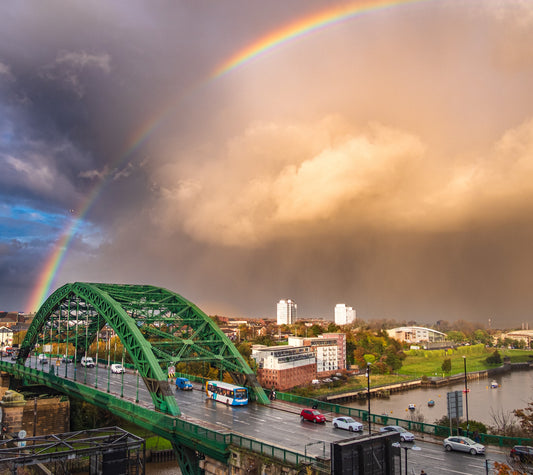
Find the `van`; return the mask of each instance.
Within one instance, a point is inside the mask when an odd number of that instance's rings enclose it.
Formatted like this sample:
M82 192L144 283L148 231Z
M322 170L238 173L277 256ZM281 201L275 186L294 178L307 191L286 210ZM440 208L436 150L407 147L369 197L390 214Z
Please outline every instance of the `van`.
M190 382L187 378L182 377L178 377L175 382L176 386L176 388L183 390L192 390L193 388L192 384Z
M118 374L125 373L125 368L121 365L123 364L112 364L111 367L111 372L115 374Z
M82 357L81 360L81 366L88 367L94 367L95 365L94 361L93 361L92 357Z

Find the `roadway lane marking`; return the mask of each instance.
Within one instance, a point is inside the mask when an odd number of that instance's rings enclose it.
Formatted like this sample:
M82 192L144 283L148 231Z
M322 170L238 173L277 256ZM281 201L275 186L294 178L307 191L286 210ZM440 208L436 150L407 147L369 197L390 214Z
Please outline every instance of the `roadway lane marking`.
M266 422L265 420L257 417L251 416L249 416L248 419L251 419L256 420L262 422Z

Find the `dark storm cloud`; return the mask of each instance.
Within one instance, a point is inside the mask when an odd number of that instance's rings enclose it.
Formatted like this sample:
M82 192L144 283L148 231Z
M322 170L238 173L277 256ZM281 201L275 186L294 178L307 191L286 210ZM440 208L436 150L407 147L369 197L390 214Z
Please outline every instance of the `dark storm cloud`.
M531 306L528 290L533 280L530 265L533 127L532 105L533 19L531 4L520 2L418 2L380 10L323 28L269 50L221 78L213 76L218 67L238 52L269 33L325 7L323 2L274 2L268 5L234 0L226 2L54 2L6 3L0 10L0 310L21 309L54 245L73 216L84 215L54 284L83 280L156 284L179 292L212 313L271 317L279 298L294 298L302 315L332 317L334 305L342 301L356 308L360 317L382 317L424 321L465 319L516 324L528 317Z

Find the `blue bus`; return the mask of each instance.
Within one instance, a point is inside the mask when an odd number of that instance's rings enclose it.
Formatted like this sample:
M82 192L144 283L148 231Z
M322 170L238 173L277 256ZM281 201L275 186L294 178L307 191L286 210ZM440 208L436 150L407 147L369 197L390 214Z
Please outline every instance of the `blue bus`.
M208 398L230 405L244 405L248 404L248 391L246 387L239 386L219 381L206 381L206 394Z

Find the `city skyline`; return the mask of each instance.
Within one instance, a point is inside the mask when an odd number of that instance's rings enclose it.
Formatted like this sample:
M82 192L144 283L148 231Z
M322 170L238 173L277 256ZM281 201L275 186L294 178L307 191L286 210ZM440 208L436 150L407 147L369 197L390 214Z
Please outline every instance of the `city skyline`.
M258 318L276 315L272 304L289 295L304 314L332 317L336 302L349 302L362 320L389 319L424 322L465 320L507 329L529 321L533 304L533 224L530 218L533 189L533 5L529 2L427 0L390 2L298 0L265 5L242 1L154 4L143 1L50 2L0 5L0 308L7 311L35 311L48 295L67 281L149 284L174 290L209 314Z

